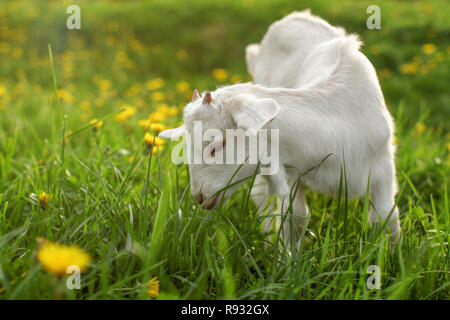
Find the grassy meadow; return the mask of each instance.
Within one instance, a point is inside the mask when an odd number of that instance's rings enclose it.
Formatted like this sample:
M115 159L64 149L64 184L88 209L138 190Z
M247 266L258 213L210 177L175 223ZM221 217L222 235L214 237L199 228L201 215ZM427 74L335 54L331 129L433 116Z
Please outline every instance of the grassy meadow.
M185 0L113 1L5 1L0 1L0 299L447 299L450 295L449 241L450 97L449 93L450 5L448 1L305 1L234 0L228 1ZM204 92L222 85L252 80L246 71L244 51L247 44L259 42L270 24L292 11L307 9L330 22L360 35L365 53L377 70L388 107L396 121L397 167L399 183L398 205L400 210L403 239L392 253L385 235L370 230L367 221L368 199L331 198L309 190L307 196L311 217L305 239L294 258L289 256L286 246L267 243L254 205L248 198L250 182L236 192L226 204L212 211L202 210L190 195L188 167L171 163L171 143L154 140L155 131L180 125L184 105L189 101L194 87ZM81 276L81 289L66 289L66 276L57 272L64 259L50 252L45 259L37 251L50 242L73 246L75 258L87 253L89 258ZM66 7L77 3L81 9L81 30L68 30ZM368 30L366 7L377 3L381 9L381 30ZM367 289L369 265L378 265L381 271L381 289Z

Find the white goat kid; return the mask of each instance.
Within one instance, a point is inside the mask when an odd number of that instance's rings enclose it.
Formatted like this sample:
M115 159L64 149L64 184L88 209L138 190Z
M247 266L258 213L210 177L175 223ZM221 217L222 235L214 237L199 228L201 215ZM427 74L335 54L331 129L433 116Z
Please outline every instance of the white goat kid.
M279 169L276 174L263 176L271 192L276 193L285 203L293 186L298 182L322 193L337 195L339 190L344 166L346 170L345 180L349 197L365 196L370 180L370 194L373 205L368 219L372 223L389 220L388 226L397 239L400 234L400 227L394 198L397 190L394 161L393 123L385 104L375 71L371 64L359 50L360 43L356 36L344 36L321 43L314 48L305 62L318 73L307 85L297 89L281 88L269 88L248 83L229 86L205 93L202 100L195 90L193 101L186 106L184 112L184 126L161 132L160 136L164 138L177 138L187 133L193 137L194 121L202 121L203 133L210 129L219 129L224 138L226 129L258 130L263 129L279 129ZM220 195L227 199L244 179L253 175L258 165L246 163L237 171L239 164L190 164L191 192L207 210L217 206ZM293 200L294 219L287 219L283 227L285 241L292 241L291 227L305 228L308 212L304 197L304 191L302 187ZM203 146L208 150L227 152L228 144L223 140L214 139L211 143L203 142ZM221 192L231 182L237 184ZM188 148L194 149L191 141Z

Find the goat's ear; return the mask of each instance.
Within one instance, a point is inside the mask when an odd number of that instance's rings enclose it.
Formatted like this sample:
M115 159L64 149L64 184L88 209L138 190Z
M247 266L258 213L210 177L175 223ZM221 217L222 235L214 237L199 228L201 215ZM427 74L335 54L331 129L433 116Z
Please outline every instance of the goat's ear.
M257 131L262 128L276 117L279 112L280 107L273 98L266 98L264 99L251 99L250 101L240 102L232 105L230 112L232 117L238 128L241 128L245 130L252 130Z
M172 129L165 130L160 132L158 136L162 138L171 139L177 139L183 135L184 135L185 131L185 127L183 124L182 126Z

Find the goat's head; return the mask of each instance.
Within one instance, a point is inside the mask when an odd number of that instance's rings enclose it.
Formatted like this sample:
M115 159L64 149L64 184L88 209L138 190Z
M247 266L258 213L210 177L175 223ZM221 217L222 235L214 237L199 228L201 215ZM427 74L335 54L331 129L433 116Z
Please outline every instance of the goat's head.
M206 209L211 209L217 206L221 198L228 199L233 192L248 178L255 174L258 164L248 162L249 152L248 144L244 142L244 147L238 143L240 138L233 137L232 141L226 141L231 133L241 135L245 133L254 135L269 122L275 118L279 110L278 104L272 99L258 99L250 94L235 94L222 88L214 92L205 92L201 98L197 90L194 91L192 101L184 108L184 125L174 129L166 130L160 133L159 137L176 139L184 135L188 154L192 196ZM244 159L240 161L236 158Z

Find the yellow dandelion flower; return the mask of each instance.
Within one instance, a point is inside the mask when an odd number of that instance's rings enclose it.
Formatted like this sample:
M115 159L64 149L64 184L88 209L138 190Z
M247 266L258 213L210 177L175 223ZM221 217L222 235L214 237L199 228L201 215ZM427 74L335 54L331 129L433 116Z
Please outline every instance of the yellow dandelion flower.
M93 119L90 121L90 125L91 124L94 131L98 130L99 129L103 126L103 121L99 121L98 119Z
M147 130L149 127L151 123L151 120L147 119L143 119L138 121L138 125L144 130Z
M150 96L152 101L159 102L164 100L164 94L162 92L158 91L151 93L151 95Z
M70 139L73 132L73 131L69 129L65 131L65 142L68 142L69 138Z
M74 97L67 90L63 89L58 89L57 91L58 97L62 100L67 103L72 104L74 100Z
M14 59L15 57L16 59L21 57L23 53L23 50L20 48L14 48L11 53Z
M380 78L390 78L392 74L392 71L388 68L382 68L384 69L380 70L379 74Z
M111 87L111 82L108 80L100 80L97 84L97 85L101 91L106 91L110 89Z
M45 192L43 192L39 195L38 200L39 205L42 209L46 209L50 200L51 200L53 196L52 194L48 194Z
M122 51L118 51L116 54L116 61L119 63L124 63L128 61L128 57L126 53L127 52Z
M190 85L185 81L181 81L176 84L176 90L181 93L184 93L190 90Z
M158 133L159 133L167 128L166 127L164 124L160 123L152 123L150 124L150 128L153 132Z
M163 114L167 116L173 116L177 115L179 111L177 107L170 107L166 104L163 104L158 107L157 112L161 112Z
M149 148L152 148L153 145L153 149L152 153L155 154L159 151L162 151L164 147L163 146L163 145L165 141L162 139L147 132L144 137L144 141Z
M225 81L228 77L228 73L225 69L221 68L215 68L212 72L213 77L218 81L221 82Z
M80 106L81 110L85 111L89 111L91 106L90 102L88 101L83 101Z
M157 111L152 113L151 113L148 118L151 122L160 122L166 119L166 115L163 113L159 111Z
M444 61L445 57L443 53L441 52L440 52L436 54L436 60L437 62L441 62Z
M77 266L82 273L88 268L91 258L89 254L76 245L64 245L48 241L49 240L44 239L37 251L37 258L47 272L56 275L60 276L68 274L68 267L73 266Z
M394 135L392 143L395 145L399 144L398 143L398 138L395 136Z
M163 87L164 85L164 80L161 78L155 78L155 79L147 81L146 83L146 87L150 90L157 90Z
M120 123L124 123L131 117L136 113L136 108L133 107L128 105L124 105L123 108L125 108L125 109L114 117L115 120Z
M401 73L406 74L413 74L417 73L418 69L419 66L417 62L410 62L412 63L402 64L400 67L400 69Z
M147 145L157 147L163 145L165 141L162 139L147 132L144 137L144 140Z
M157 298L159 294L159 286L160 282L157 278L156 276L149 281L147 285L148 287L148 295L153 298Z
M4 95L6 92L6 87L4 85L0 84L0 97Z
M436 46L435 45L431 43L427 43L422 46L422 52L429 55L429 54L433 54L436 50Z
M187 50L181 49L179 49L176 54L177 59L182 61L187 59L188 55L186 51Z
M375 55L379 54L380 52L379 46L377 45L372 45L370 48L370 52Z
M233 75L230 80L231 80L231 81L233 84L241 82L242 80L241 76L236 74L237 75Z
M418 122L415 126L414 137L416 137L416 138L422 134L422 133L426 131L426 125L421 122Z

